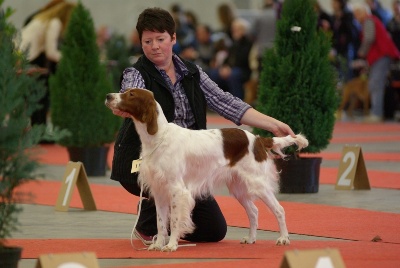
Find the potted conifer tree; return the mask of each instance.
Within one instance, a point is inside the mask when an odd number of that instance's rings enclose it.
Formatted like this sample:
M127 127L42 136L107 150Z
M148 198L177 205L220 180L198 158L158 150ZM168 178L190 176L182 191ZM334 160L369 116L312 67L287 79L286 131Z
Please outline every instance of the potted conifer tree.
M107 68L110 75L112 79L112 83L114 87L114 91L120 91L120 81L121 75L125 68L129 67L131 65L130 60L130 56L131 56L129 52L128 45L125 38L122 34L113 33L110 38L105 44Z
M113 91L110 77L106 72L106 66L100 62L99 48L96 43L96 34L92 18L89 11L79 2L72 12L61 48L62 57L54 75L50 77L50 106L53 125L69 131L72 135L59 140L60 145L67 147L71 161L79 161L83 163L89 176L104 176L106 171L109 145L114 139L120 124L120 119L108 111L104 104L106 94Z
M314 0L285 0L283 4L282 13L277 25L274 48L265 51L263 57L259 91L258 110L290 125L295 133L303 133L309 141L309 146L301 151L307 153L317 153L328 146L331 139L335 121L335 114L338 104L338 98L336 90L336 74L328 59L328 55L331 45L329 35L317 29L317 15L313 8ZM292 153L292 156L285 160L277 160L278 169L282 169L280 184L282 193L309 193L318 192L320 164L322 159L318 157L299 157L294 148L289 148L288 154ZM266 137L271 134L256 128L254 132Z
M22 210L17 201L24 195L18 194L18 200L14 192L16 188L27 181L34 180L36 176L36 170L39 165L29 154L29 149L35 147L44 136L45 125L38 125L30 126L30 117L34 111L38 109L38 102L45 93L45 87L36 80L34 76L28 74L28 66L23 54L18 53L13 41L17 30L7 20L12 13L10 8L3 10L3 4L4 0L0 0L0 98L0 267L17 268L21 256L22 248L8 245L6 238L11 237L12 233L18 230L18 215Z

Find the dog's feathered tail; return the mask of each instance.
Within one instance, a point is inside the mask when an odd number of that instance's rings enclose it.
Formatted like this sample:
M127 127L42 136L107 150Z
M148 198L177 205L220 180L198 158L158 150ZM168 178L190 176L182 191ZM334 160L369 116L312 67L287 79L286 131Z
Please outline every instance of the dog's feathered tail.
M297 134L295 138L289 135L285 137L273 137L273 145L271 149L276 153L280 155L283 158L287 156L282 152L282 149L292 145L296 144L298 148L296 149L299 151L304 148L308 146L308 140L301 134Z

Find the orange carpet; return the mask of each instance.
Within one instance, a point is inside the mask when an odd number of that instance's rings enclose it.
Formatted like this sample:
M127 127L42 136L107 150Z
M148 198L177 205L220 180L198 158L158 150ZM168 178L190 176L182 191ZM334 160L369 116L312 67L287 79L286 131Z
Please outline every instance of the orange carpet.
M69 159L68 153L66 148L58 145L42 145L34 151L39 162L50 165L64 165L68 163ZM400 162L400 153L394 152L388 152L384 153L378 152L363 152L364 160L375 161L391 161ZM322 152L315 154L302 154L302 156L307 157L321 157L327 160L338 160L342 157L341 152ZM114 151L113 148L114 144L111 144L109 153L107 159L108 165L111 169L111 165Z
M280 202L285 209L288 228L290 233L327 237L338 238L361 241L369 241L377 235L381 237L384 242L396 243L400 243L400 214L380 212L323 205L288 202ZM126 213L136 213L136 206L138 198L127 193L122 187L91 184L91 188L96 204L98 210ZM31 203L43 205L55 206L61 184L59 181L39 181L37 182L28 183L20 187L18 191L25 192L30 191L33 195L33 199L24 201L24 203ZM248 221L244 210L234 198L227 196L217 196L216 198L226 218L228 225L240 227L248 227ZM278 227L274 217L263 204L257 203L259 210L259 229L277 231ZM78 193L75 189L70 206L73 207L82 208L82 204Z
M375 236L379 235L384 242L400 244L400 214L371 211L360 209L345 208L325 205L310 204L290 202L280 202L285 210L287 226L290 233L352 240L361 241L371 241ZM245 227L249 226L247 217L244 210L235 199L231 197L219 196L216 198L227 221L229 226ZM259 210L259 229L266 230L278 231L278 225L272 213L264 205L257 201L256 203Z
M400 251L400 245L396 245L384 243L344 241L308 241L292 240L290 246L275 246L274 241L257 240L256 244L248 245L239 244L239 241L226 240L218 243L199 243L194 247L181 247L175 252L170 253L166 252L151 252L144 250L137 250L131 247L129 239L9 239L10 244L23 247L22 258L27 259L34 259L42 254L91 251L96 253L98 259L104 259L120 258L129 259L144 259L148 258L167 259L235 259L230 261L208 263L200 262L197 267L216 267L240 267L236 264L249 264L245 267L278 267L282 260L285 251L290 250L295 250L333 248L338 248L347 267L397 267L400 263L400 258L397 256ZM192 267L197 264L188 262L179 267ZM133 245L138 248L143 248L142 244L136 240ZM164 265L161 267L173 267Z
M69 160L68 154L66 148L58 145L43 145L39 148L35 149L35 153L38 160L43 164L56 165L66 165ZM367 167L368 176L369 178L371 187L382 188L400 189L400 173L371 170ZM400 162L400 153L363 153L363 156L366 161L389 161ZM323 184L336 184L338 168L321 168L320 183ZM341 152L336 153L328 153L310 154L304 155L308 157L321 157L327 160L339 160L341 157ZM112 165L113 149L113 145L111 145L108 157L108 165L110 169Z

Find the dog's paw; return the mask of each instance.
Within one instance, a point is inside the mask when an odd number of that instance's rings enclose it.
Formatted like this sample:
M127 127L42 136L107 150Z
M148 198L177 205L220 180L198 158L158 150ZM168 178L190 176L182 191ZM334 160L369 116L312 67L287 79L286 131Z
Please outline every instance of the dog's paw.
M290 243L289 237L287 236L282 236L278 238L276 242L276 245L280 246L283 245L289 245Z
M163 246L156 244L158 243L154 243L152 244L148 247L148 251L161 251L162 247Z
M172 252L177 250L178 246L178 244L172 243L168 243L166 246L162 247L161 251L166 252Z
M247 236L245 237L243 237L240 243L243 244L253 244L257 241L256 240L255 238L251 238Z

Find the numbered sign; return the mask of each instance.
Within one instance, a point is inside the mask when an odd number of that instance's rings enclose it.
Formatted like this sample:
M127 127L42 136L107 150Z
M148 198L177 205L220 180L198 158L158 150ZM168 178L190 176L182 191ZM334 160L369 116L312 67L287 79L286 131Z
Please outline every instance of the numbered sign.
M95 253L89 252L85 252L83 253L78 253L56 254L48 254L39 256L36 266L36 268L99 268L98 262Z
M298 250L286 251L284 257L280 266L280 268L301 268L305 267L322 268L344 268L345 265L339 251L336 249L323 249L321 250Z
M335 188L335 189L340 190L365 189L370 189L370 186L367 172L361 148L358 146L346 146L343 148L341 160L339 165L337 182Z
M70 161L67 165L63 181L58 197L56 207L55 209L58 211L68 211L73 191L76 184L85 210L96 210L95 202L92 194L90 188L86 172L82 163L80 162L72 162Z
M132 162L131 173L135 173L140 171L140 166L142 161L141 157L140 159L134 160Z

